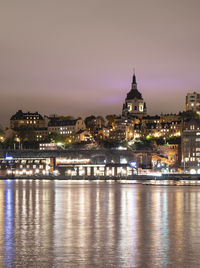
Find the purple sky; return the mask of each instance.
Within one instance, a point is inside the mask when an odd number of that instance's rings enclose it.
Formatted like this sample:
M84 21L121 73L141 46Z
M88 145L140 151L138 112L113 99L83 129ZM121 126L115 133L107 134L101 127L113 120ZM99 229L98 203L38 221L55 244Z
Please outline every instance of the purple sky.
M19 109L26 111L38 111L42 114L57 114L81 116L115 113L120 115L123 102L131 85L133 66L136 70L138 87L147 103L148 113L153 114L176 112L184 109L185 96L187 92L200 91L200 0L194 0L94 0L36 0L32 1L22 0L2 0L0 4L0 90L1 94L0 111L0 124L8 125L10 116Z

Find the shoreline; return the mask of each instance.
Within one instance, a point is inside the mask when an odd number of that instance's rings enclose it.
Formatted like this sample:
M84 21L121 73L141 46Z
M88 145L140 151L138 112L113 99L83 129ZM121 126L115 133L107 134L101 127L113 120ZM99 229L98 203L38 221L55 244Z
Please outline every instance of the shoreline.
M41 175L35 176L31 176L23 175L25 176L5 175L0 175L0 180L51 180L55 180L76 181L74 180L83 181L128 181L126 182L132 181L136 181L140 182L147 181L154 181L154 182L158 181L162 182L171 181L200 181L200 175L180 174L166 174L161 176L149 175L136 175L125 177L116 177L100 176L96 177L92 176L61 176L63 175L55 176L51 175L47 176Z

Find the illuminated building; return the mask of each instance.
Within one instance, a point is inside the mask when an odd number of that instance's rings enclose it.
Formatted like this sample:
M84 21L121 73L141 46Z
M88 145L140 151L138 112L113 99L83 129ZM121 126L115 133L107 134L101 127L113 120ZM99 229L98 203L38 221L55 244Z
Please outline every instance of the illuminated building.
M171 164L175 164L178 163L178 146L179 148L178 144L169 144L168 147L168 158Z
M142 137L143 133L142 128L142 124L140 123L136 123L138 124L134 124L133 133L133 137L134 139L138 139Z
M161 137L176 136L180 136L183 130L183 125L184 127L183 121L179 115L168 114L164 115L159 116L146 116L141 119L142 125L142 135L144 136Z
M34 130L37 142L38 141L45 141L48 137L48 131L47 127L43 127L45 128L39 128Z
M75 133L70 135L71 142L73 143L77 143L91 141L93 140L93 138L89 131L87 130L79 130L79 131Z
M133 167L130 163L135 162L136 164L138 160L138 155L132 151L119 149L117 150L59 150L43 150L39 151L29 150L20 151L15 150L8 153L0 152L0 175L15 175L16 177L27 176L47 176L51 174L56 176L59 175L71 177L78 176L96 177L107 176L130 176L136 173L137 164ZM144 166L148 162L150 162L150 158L148 155L145 159L144 154L138 163L140 164L144 161Z
M134 73L132 81L132 85L131 89L128 93L123 106L122 115L125 116L132 116L141 117L145 115L146 115L147 111L146 104L143 99L142 94L138 91L137 86L136 77Z
M186 111L192 111L197 112L200 116L200 94L199 94L195 92L191 93L188 93L186 96Z
M200 172L200 124L199 120L192 119L187 123L186 128L183 132L181 142L182 162L182 166L184 170L188 171L192 171L194 173L198 172L199 174Z
M63 120L58 117L52 117L54 118L50 118L50 120L48 124L48 129L49 133L56 132L60 134L64 134L69 135L74 134L81 130L85 130L86 128L84 121L80 118L73 120Z
M39 141L43 141L47 139L48 133L45 120L42 116L42 115L37 112L33 113L29 112L25 113L21 110L19 110L11 117L10 122L10 131L14 131L15 135L18 135L18 132L22 130L27 131L28 135L24 138L27 141L32 141L34 140Z
M152 167L154 171L163 171L164 169L168 169L169 163L169 162L168 158L161 155L155 154L153 154L152 157Z
M6 158L8 157L0 157L0 174L3 175L11 175L15 174L17 176L22 176L43 175L49 175L50 172L53 171L53 160L52 158L43 156L44 157L33 157L26 155L28 156L20 157L21 156Z
M125 141L123 140L129 141L135 138L135 134L134 127L136 123L140 122L141 121L135 118L129 118L119 117L114 119L112 126L110 126L109 132L109 136L107 136L107 139L109 139L113 141Z
M18 110L12 117L11 115L10 122L10 128L13 129L17 129L23 126L29 127L31 128L35 128L39 129L40 128L44 128L45 126L45 121L43 117L37 112L33 113L29 112L25 113L21 110Z
M98 116L96 117L92 115L90 116L85 118L85 123L87 128L92 134L99 130L100 129L102 129L105 125L105 120L102 116Z
M40 143L39 146L39 150L58 150L63 148L61 147L62 145L58 143Z
M168 144L168 158L171 171L174 167L174 171L176 171L179 166L180 168L181 160L181 148L180 144L176 143L177 144L173 143L169 143L171 144Z
M111 130L107 127L103 127L102 132L102 136L104 140L109 139L110 131Z
M110 129L109 136L109 140L114 142L116 141L121 142L119 141L124 141L126 138L126 129Z

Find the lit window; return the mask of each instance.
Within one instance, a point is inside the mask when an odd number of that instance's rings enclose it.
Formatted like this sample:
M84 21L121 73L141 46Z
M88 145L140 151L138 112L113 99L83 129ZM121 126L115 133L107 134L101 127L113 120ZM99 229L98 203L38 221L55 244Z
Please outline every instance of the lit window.
M143 105L140 105L139 108L139 109L142 113L143 109Z

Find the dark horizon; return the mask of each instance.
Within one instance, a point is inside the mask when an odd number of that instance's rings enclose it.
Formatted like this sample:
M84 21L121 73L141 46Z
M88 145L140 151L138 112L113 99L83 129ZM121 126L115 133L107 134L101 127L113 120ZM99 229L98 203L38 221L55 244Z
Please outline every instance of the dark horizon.
M69 2L44 0L39 3L21 0L16 3L6 1L1 4L0 14L1 26L1 40L0 87L1 93L0 124L8 127L10 116L20 109L33 112L37 111L43 115L53 114L79 116L84 117L91 115L121 114L123 102L131 86L133 68L136 69L138 88L147 104L147 114L176 113L185 109L185 97L188 92L198 91L200 87L199 75L200 63L200 32L199 28L200 22L199 12L200 8L200 2L196 0L189 1L179 0L163 2L152 0L147 2L143 0L122 2L117 0L105 1L90 1L92 0Z

